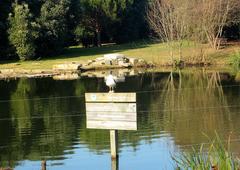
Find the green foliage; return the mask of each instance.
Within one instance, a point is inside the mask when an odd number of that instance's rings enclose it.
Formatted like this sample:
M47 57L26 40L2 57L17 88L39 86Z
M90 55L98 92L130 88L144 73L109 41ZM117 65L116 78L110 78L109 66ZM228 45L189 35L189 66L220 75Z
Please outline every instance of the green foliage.
M36 30L36 23L32 22L32 15L31 15L27 4L20 5L16 4L15 3L14 10L14 14L9 16L9 20L10 26L9 31L8 29L10 43L16 48L16 52L20 59L23 60L28 60L34 58L35 54L35 50L36 48L34 44L35 39L38 37L38 33Z
M105 1L99 0L82 0L81 3L83 8L82 9L82 17L81 24L87 32L90 32L95 33L95 38L96 40L95 45L97 46L101 46L102 37L103 33L107 39L111 39L111 32L113 24L116 22L117 18L118 1L116 0L103 0Z
M7 28L8 30L8 25L7 18L8 20L8 15L11 9L11 2L9 1L0 1L0 33L0 60L3 59L7 59L11 57L10 55L13 54L10 51L10 47L8 39Z
M117 34L114 36L116 41L121 43L125 42L134 41L140 39L142 39L148 37L149 30L147 22L145 18L146 11L146 7L148 2L147 0L129 0L125 5L125 7L120 8L118 15L119 15L119 21L117 25L116 31L113 33Z
M230 56L230 63L235 69L239 69L240 67L240 51L235 52L233 55Z
M237 170L240 168L240 164L239 160L235 157L233 155L230 150L230 138L227 146L225 146L220 137L216 134L216 135L215 139L211 143L207 150L205 150L204 145L201 146L199 151L194 148L192 152L188 153L184 153L180 158L174 158L179 168L182 169L189 170L187 169L196 170L207 170L211 169L228 170Z
M75 41L79 44L82 43L84 47L85 46L86 47L92 44L94 44L94 35L95 37L94 33L88 30L80 25L78 26L77 26L74 32L75 37ZM90 42L87 42L88 41Z
M41 55L52 55L61 51L64 47L67 34L67 14L69 10L70 0L62 0L58 1L52 0L46 0L44 4L42 5L40 14L39 23L41 27L40 36L38 40L38 44L40 44L38 48L38 53Z
M0 48L5 49L11 36L11 45L14 39L14 46L17 50L17 54L22 56L21 59L30 59L36 56L43 57L53 56L61 52L64 47L81 43L86 47L95 46L100 46L102 42L125 42L135 40L146 35L141 33L146 31L143 20L145 11L144 7L147 1L143 0L138 1L136 0L103 0L53 0L19 0L18 3L27 5L27 12L26 16L22 16L26 21L28 26L24 29L29 31L24 34L20 35L17 34L16 24L20 24L24 22L13 21L15 15L11 16L12 23L16 27L12 27L11 31L6 32L6 25L4 20L4 16L8 16L10 12L10 8L13 2L0 2L0 11L1 9L0 18ZM35 20L38 25L38 37L31 37L31 33L35 32L32 27L30 30L31 22ZM21 39L22 41L25 37L25 44L18 43L18 49L16 46L16 39ZM5 50L3 55L10 53ZM16 12L12 11L13 15ZM6 45L1 45L2 42ZM4 50L0 50L1 53Z
M75 41L75 30L78 25L79 25L81 18L81 5L79 0L71 0L71 1L67 15L67 35L66 39L67 39L65 44L67 45L65 46L75 45L79 42Z
M149 27L146 21L146 12L149 0L18 0L18 5L13 5L14 1L7 0L5 1L1 0L0 5L0 59L12 59L17 55L22 59L31 59L35 57L49 57L60 53L66 47L73 45L77 45L81 43L86 47L97 46L101 46L102 42L107 43L111 42L121 43L125 43L148 38L151 34ZM235 39L239 38L239 23L231 25L224 29L224 36ZM18 6L23 6L22 9L16 7ZM21 35L17 33L21 31ZM12 13L10 17L8 15Z

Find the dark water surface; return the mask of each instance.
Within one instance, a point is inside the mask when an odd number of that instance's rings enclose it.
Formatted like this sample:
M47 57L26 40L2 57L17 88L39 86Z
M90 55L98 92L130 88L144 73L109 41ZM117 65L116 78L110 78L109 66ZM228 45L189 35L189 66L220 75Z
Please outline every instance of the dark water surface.
M192 146L198 147L202 143L209 143L206 136L213 137L216 131L221 137L226 139L231 135L234 153L240 154L240 83L235 81L234 77L227 73L221 73L212 71L196 70L190 72L186 71L159 73L147 73L135 76L127 77L125 82L119 83L116 89L117 92L136 92L138 112L137 120L138 126L138 131L119 131L119 170L147 170L174 169L173 155L185 152L190 152ZM84 97L85 92L108 92L103 79L85 77L77 80L57 81L51 78L35 79L0 80L0 167L12 167L17 170L34 170L41 169L41 160L47 160L47 170L111 170L109 134L109 130L94 130L86 129L86 121Z

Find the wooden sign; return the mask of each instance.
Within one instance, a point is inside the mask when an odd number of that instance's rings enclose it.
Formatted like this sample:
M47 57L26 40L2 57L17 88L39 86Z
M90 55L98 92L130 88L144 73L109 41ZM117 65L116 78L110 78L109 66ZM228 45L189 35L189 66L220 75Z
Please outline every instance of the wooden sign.
M126 103L131 102L136 102L136 93L86 93L85 96L86 102L122 102Z
M137 130L137 118L136 97L136 93L87 93L85 94L86 102L87 124L87 128L94 129L99 129L120 130Z

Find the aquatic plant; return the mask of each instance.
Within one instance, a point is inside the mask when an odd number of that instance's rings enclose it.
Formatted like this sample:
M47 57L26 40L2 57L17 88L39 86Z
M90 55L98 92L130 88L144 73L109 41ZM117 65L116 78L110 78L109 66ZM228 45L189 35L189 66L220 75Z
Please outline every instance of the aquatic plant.
M193 150L189 152L185 152L180 156L174 156L173 158L175 161L177 165L177 169L192 170L239 170L240 168L240 159L233 155L233 154L230 149L230 143L231 141L229 137L229 139L226 146L225 144L216 133L216 138L212 141L208 147L205 147L203 143L198 151L196 148L191 149Z

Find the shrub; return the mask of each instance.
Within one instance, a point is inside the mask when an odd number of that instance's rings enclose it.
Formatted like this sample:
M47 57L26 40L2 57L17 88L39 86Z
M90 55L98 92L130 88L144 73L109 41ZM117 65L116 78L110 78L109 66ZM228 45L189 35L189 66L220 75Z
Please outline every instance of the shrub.
M18 55L21 60L27 60L31 59L36 56L35 55L35 46L34 42L38 35L36 30L35 29L36 24L32 22L31 21L32 16L29 9L27 4L20 5L16 4L15 3L14 9L14 13L10 14L9 19L10 27L8 31L9 35L9 40L11 44L15 47L17 55Z

